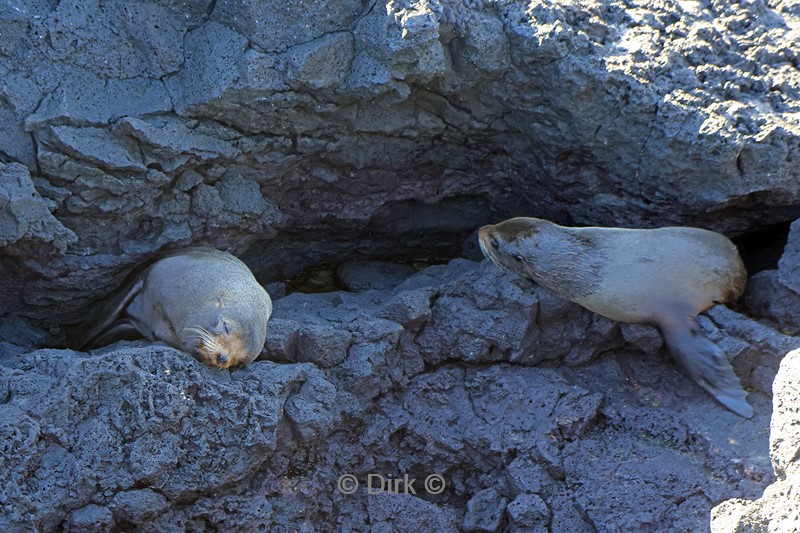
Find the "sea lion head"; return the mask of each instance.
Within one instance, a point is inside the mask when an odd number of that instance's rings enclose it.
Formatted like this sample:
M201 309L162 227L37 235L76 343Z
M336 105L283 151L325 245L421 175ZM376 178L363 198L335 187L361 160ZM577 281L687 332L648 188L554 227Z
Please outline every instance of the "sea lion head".
M242 322L232 317L217 313L216 320L200 321L184 328L182 338L185 349L200 361L208 365L224 369L249 363L260 353L260 347L257 352L250 344L247 333L242 326Z
M482 253L496 265L502 269L528 278L532 278L529 265L532 259L530 251L535 247L540 230L539 226L540 219L517 217L497 224L484 226L479 229L479 243Z
M596 288L598 281L597 270L601 258L590 238L571 228L564 227L542 219L523 217L517 217L492 225L482 226L479 231L479 245L484 255L502 269L532 280L566 299L573 300L590 293Z

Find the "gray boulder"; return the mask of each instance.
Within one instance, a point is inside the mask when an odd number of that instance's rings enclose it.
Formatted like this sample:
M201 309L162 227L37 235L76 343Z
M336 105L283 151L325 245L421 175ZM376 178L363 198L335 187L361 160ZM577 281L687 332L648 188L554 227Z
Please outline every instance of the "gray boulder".
M68 351L44 350L27 354L23 362L0 368L0 383L11 399L2 405L0 432L3 440L2 523L8 528L55 529L67 515L73 531L110 530L117 523L145 524L180 502L193 501L202 495L243 483L258 471L266 468L276 449L299 446L299 440L316 447L332 431L337 414L335 389L310 365L279 366L266 362L232 373L214 371L169 347L123 348L93 357Z
M716 533L729 532L749 532L794 531L800 527L800 463L797 459L800 455L800 433L797 428L798 410L800 403L800 350L796 350L787 354L781 363L780 369L775 379L773 395L774 412L770 430L770 454L776 478L774 482L766 488L760 498L752 500L738 498L726 501L713 508L711 515L711 530Z

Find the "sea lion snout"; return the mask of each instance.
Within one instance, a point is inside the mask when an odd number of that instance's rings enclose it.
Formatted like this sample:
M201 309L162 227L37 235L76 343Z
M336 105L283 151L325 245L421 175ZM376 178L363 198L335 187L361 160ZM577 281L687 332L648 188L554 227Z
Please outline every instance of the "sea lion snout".
M503 245L510 242L502 232L502 228L500 224L495 224L493 225L486 225L480 228L478 233L479 243L484 254L488 256L487 251L491 253L501 253Z
M479 242L479 246L484 256L496 263L499 261L501 242L495 234L494 231L497 225L487 225L480 228L478 234Z
M488 245L491 237L491 232L495 225L485 225L480 228L478 232L479 242L483 244Z
M480 228L478 234L480 247L485 256L497 263L502 256L522 256L521 250L529 246L536 246L539 234L544 229L540 226L548 222L539 219L524 217L517 217L492 225L486 225Z
M215 343L213 347L205 353L210 360L212 365L221 368L226 368L243 365L251 361L254 357L247 348L241 333L241 328L238 323L230 321L227 332L221 333L215 336Z
M510 232L508 227L509 221L497 224L484 226L479 230L479 246L485 257L504 270L517 273L525 277L530 277L524 264L525 253L524 249L525 243L525 236L513 231ZM527 228L532 236L538 231L534 228ZM515 224L519 225L517 219L512 219Z

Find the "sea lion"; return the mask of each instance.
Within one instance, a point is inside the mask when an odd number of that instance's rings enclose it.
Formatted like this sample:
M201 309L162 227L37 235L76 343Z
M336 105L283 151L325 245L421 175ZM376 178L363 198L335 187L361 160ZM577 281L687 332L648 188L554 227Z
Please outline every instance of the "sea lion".
M113 297L77 335L72 344L78 349L102 346L118 340L141 336L151 341L158 340L189 353L201 362L220 368L242 365L253 361L262 351L266 337L267 323L272 311L271 299L245 264L231 254L210 248L189 248L168 254L157 259L135 276L131 276L126 286Z
M631 323L647 323L659 327L669 351L696 382L727 408L744 417L750 418L754 412L745 399L747 395L723 352L700 332L696 319L698 314L716 304L734 301L744 293L747 276L743 263L734 244L723 235L703 229L687 227L667 227L656 229L632 229L593 227L564 227L543 219L519 217L479 228L479 243L484 255L500 268L531 279L557 295L613 320Z

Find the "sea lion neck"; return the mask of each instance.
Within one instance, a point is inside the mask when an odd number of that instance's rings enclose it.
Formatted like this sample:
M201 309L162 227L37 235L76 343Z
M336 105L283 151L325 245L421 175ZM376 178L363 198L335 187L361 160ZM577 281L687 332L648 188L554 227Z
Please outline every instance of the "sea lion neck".
M544 231L535 236L539 243L532 253L526 265L532 279L552 292L568 300L574 301L594 293L599 286L601 266L604 260L604 252L593 245L592 240L567 228L553 225L554 232Z

